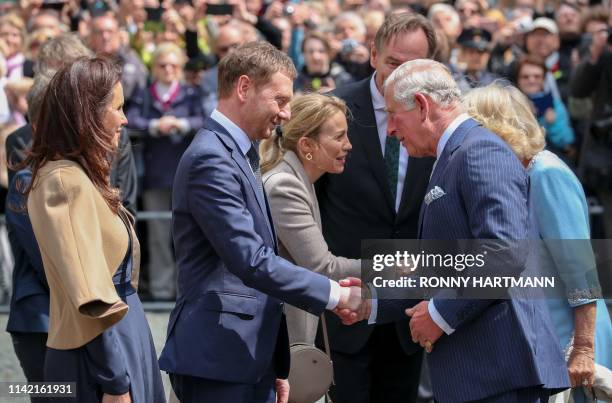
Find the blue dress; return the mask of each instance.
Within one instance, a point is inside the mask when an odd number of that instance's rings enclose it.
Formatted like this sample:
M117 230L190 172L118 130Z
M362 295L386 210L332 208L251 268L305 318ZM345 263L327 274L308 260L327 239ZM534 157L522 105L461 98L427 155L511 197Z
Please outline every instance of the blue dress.
M601 290L597 277L597 270L593 253L590 245L586 250L583 246L589 244L576 241L566 242L563 248L559 247L548 250L548 257L554 266L563 282L567 293L567 299L549 299L548 303L553 323L562 348L566 353L573 339L574 323L574 308L589 303L596 302L595 349L595 363L612 369L612 326L609 313L604 301L600 298ZM544 240L588 240L590 236L587 202L581 184L569 167L550 151L542 151L533 158L527 169L530 177L530 193L529 197L530 213L537 223L540 238ZM575 394L576 402L580 402L583 397L581 392Z
M80 348L65 350L59 350L48 347L45 363L45 382L76 382L77 401L81 403L100 402L104 393L119 395L129 391L133 403L165 403L166 400L156 354L150 330L139 297L130 282L132 271L132 247L130 238L130 244L120 268L114 273L113 282L119 296L130 308L123 319ZM74 398L64 398L62 399L50 399L51 402L75 402Z

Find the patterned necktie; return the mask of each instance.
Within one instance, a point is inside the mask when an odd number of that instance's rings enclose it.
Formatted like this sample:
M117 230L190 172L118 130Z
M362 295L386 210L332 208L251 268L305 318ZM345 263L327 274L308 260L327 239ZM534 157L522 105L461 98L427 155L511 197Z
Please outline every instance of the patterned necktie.
M393 204L395 207L397 192L398 173L399 161L399 152L400 148L399 140L394 137L386 137L384 159L389 188L391 192Z
M260 161L257 149L258 147L258 142L254 142L251 147L247 153L248 160L256 180L257 186L261 196L263 196L263 188L260 168L259 161Z

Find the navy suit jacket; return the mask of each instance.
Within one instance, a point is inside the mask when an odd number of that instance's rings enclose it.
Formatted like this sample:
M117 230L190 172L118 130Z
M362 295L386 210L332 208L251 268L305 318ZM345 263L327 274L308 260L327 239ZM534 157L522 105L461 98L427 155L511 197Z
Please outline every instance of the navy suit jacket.
M9 317L7 325L7 332L34 332L47 333L49 321L49 292L39 248L26 210L26 199L22 191L30 185L32 173L28 170L20 170L11 181L7 198L6 218L9 238L15 261L13 276L13 292L11 297Z
M569 386L566 366L551 324L545 300L515 298L503 300L439 299L432 300L439 313L454 331L450 336L443 335L435 344L433 351L428 357L434 395L438 402L455 402L483 399L517 389L542 386L554 393ZM448 141L434 170L427 191L438 185L446 194L421 207L420 239L438 239L527 240L530 235L528 208L528 176L518 159L502 140L472 119L468 119L458 127ZM386 321L403 314L396 301L381 301L378 313L379 320ZM510 257L515 264L504 268L507 275L521 273L527 262L526 255L515 253Z
M166 343L160 358L160 368L171 373L239 383L257 383L273 365L279 378L287 377L289 365L287 329L282 312L282 300L317 315L323 312L329 300L330 284L327 278L284 260L276 255L276 240L265 195L257 190L257 185L249 164L231 136L219 123L209 117L204 127L196 136L179 163L173 189L173 235L178 272L178 299L170 317Z

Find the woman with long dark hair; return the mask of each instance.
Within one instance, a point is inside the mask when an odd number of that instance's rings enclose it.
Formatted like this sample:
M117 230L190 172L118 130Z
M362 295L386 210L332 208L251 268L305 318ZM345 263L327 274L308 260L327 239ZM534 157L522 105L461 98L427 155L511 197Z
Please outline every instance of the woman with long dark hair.
M79 402L165 402L161 378L149 327L136 291L139 265L139 245L133 227L133 218L122 206L118 190L111 187L109 176L112 158L117 148L121 129L127 122L122 110L124 100L119 69L104 58L81 58L59 70L49 84L36 122L31 153L24 163L32 169L32 183L28 196L27 209L41 254L50 292L50 317L44 375L48 382L75 382L73 389Z

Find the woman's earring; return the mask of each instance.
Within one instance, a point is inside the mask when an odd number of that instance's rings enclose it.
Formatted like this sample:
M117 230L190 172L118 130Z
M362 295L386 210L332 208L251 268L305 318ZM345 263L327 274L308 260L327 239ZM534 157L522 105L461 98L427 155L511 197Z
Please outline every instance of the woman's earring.
M308 161L312 160L313 157L311 153L309 152L307 153L306 153L305 157Z

